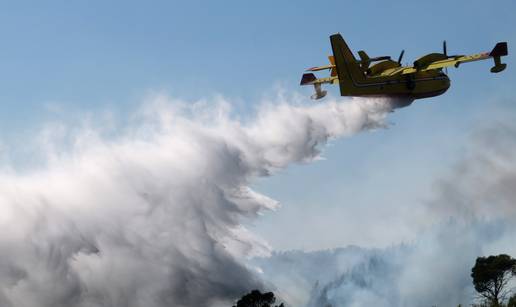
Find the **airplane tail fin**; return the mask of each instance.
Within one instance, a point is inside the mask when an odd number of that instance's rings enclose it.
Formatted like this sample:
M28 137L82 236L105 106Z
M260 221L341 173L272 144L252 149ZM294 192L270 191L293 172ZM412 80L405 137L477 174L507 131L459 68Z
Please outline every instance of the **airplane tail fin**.
M340 34L335 34L330 36L334 59L340 85L340 91L342 96L346 96L351 94L356 85L365 80L364 74L360 67L358 62Z
M507 64L503 63L501 63L501 56L506 56L508 55L508 51L507 42L500 42L496 44L496 45L493 49L489 54L489 56L493 57L495 65L489 70L493 73L497 73L502 71L506 68Z

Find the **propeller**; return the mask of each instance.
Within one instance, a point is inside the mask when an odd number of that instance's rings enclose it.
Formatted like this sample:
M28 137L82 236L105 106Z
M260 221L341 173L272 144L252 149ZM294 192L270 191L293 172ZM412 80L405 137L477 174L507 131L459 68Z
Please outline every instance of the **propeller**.
M448 59L447 48L446 40L443 40L443 53ZM448 71L446 66L445 69L445 73L448 74Z
M402 65L401 64L401 63L405 50L402 50L399 56L398 60L398 64Z
M370 61L376 61L389 60L392 58L389 56L381 56L379 57L375 57L370 59Z
M447 52L447 44L445 39L443 42L443 54L448 58L454 58L464 56L462 55L457 55L459 54L453 55L448 55Z
M443 53L446 58L455 58L463 56L461 55L448 55L447 52L447 44L445 39L443 42ZM448 72L447 67L445 67L445 71L447 75Z

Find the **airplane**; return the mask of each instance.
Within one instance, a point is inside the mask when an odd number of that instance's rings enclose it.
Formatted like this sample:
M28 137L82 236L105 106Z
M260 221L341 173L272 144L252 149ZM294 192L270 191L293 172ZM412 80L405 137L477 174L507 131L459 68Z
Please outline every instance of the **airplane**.
M447 75L447 67L452 66L457 68L464 63L494 58L494 65L490 71L496 73L503 71L507 65L501 62L501 57L508 55L507 42L498 42L492 51L470 55L448 55L445 40L443 44L443 53L431 53L423 56L414 61L412 66L401 66L404 53L403 49L397 61L392 60L390 56L383 56L370 58L364 50L357 52L360 58L358 61L340 34L335 34L330 36L333 55L328 57L330 64L325 66L313 67L306 70L312 72L324 70L330 70L330 77L318 78L312 73L303 74L300 85L313 85L316 93L310 97L314 99L320 99L326 96L327 91L321 89L323 84L339 84L341 96L389 97L396 98L401 103L396 107L403 107L411 104L413 100L437 96L446 92L450 85L450 80Z

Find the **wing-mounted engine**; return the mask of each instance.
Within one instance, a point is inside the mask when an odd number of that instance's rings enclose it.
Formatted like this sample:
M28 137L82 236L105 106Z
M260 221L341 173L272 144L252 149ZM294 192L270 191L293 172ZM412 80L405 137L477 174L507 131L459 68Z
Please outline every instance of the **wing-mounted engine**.
M449 57L442 53L431 53L417 59L413 64L415 69L419 70L426 67L431 64L438 61L444 60L448 58Z
M365 51L361 50L358 53L360 57L360 61L359 62L360 66L367 76L371 76L380 75L384 71L388 69L400 67L401 65L400 63L401 59L397 62L392 60L390 56L382 56L378 57L370 58ZM378 62L371 66L370 65L374 62Z
M365 51L362 50L358 51L361 61L360 59L359 63L360 65L363 70L366 71L369 67L372 62L375 62L387 60L391 60L391 57L389 56L383 56L370 58Z
M443 41L443 53L431 53L421 57L415 61L413 62L415 70L419 70L428 66L436 62L451 59L462 57L465 55L448 55L446 41Z
M401 66L398 62L391 60L386 60L375 64L366 70L366 75L371 76L379 75L384 71L388 69L400 67Z

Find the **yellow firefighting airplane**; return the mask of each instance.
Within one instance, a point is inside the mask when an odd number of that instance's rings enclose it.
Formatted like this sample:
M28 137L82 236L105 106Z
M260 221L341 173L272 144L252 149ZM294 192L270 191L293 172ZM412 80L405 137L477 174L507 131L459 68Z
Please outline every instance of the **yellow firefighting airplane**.
M450 81L447 75L443 72L443 68L450 66L458 67L463 63L482 60L490 58L494 58L494 65L491 69L492 74L503 71L507 65L501 62L501 56L506 56L508 51L506 42L500 42L489 52L470 55L447 55L446 42L443 42L443 53L431 53L421 57L413 62L413 66L401 66L404 49L396 62L388 56L370 58L365 51L359 51L360 60L356 59L340 34L335 34L330 37L333 52L333 56L329 56L330 65L310 68L306 71L330 70L330 77L322 78L316 78L313 73L307 73L302 76L301 85L313 85L316 93L310 97L314 99L321 99L328 93L321 88L322 84L339 84L341 96L382 96L402 98L406 98L407 106L415 99L431 97L443 94L450 87Z

